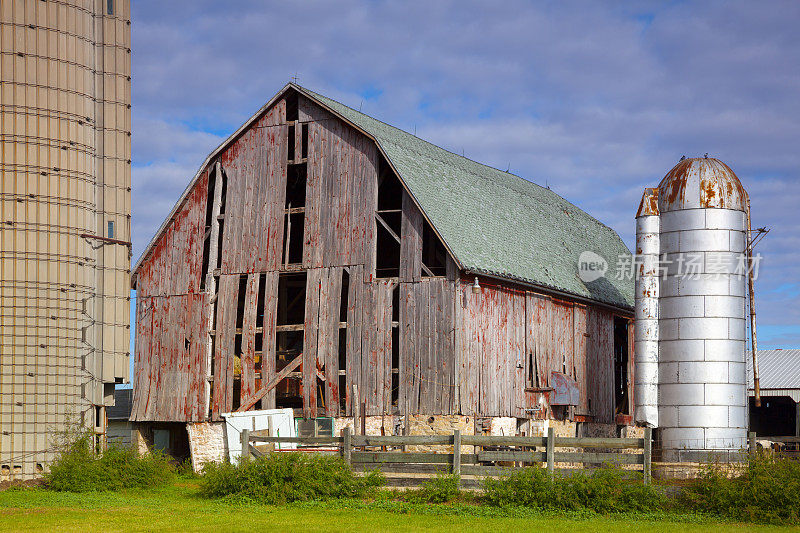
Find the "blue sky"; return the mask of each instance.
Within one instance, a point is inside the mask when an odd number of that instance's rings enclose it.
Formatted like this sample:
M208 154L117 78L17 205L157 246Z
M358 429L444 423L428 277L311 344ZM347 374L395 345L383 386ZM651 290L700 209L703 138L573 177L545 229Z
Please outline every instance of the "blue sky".
M453 151L548 186L617 231L632 249L635 212L644 186L655 186L680 157L709 153L731 165L752 197L753 225L773 228L758 249L764 256L758 285L759 347L800 347L800 149L800 2L505 2L500 10L495 3L463 1L443 2L291 2L183 0L136 0L132 10L133 138L133 241L136 260L207 154L295 75L299 83Z

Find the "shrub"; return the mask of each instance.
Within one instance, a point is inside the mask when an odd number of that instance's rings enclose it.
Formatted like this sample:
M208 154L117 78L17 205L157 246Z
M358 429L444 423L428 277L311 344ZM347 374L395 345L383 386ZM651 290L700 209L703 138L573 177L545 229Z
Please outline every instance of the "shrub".
M371 472L362 477L356 475L341 457L296 452L269 453L268 455L234 465L226 462L221 464L211 463L204 466L201 481L201 494L207 497L240 497L265 503L276 504L298 501L364 497L383 483L383 476L378 472Z
M524 506L544 510L588 510L599 513L639 511L652 511L660 508L661 496L656 489L637 480L626 479L625 475L631 472L609 467L595 470L591 473L577 472L568 477L556 477L551 481L546 470L539 467L529 467L514 471L496 478L487 478L484 482L484 491L483 500L490 505L499 506Z
M680 498L681 503L689 507L732 519L756 522L794 524L800 520L800 463L764 452L749 455L743 474L731 478L722 464L709 464L700 479L686 487Z
M125 488L143 488L156 486L171 481L174 475L174 469L165 456L157 452L147 455L140 455L131 448L112 446L101 454L94 450L92 434L79 434L72 442L65 446L50 467L50 471L44 476L47 487L56 491L80 492L101 491L113 491Z
M407 501L415 503L444 503L452 500L460 496L461 492L459 488L460 477L453 474L448 474L440 472L428 481L422 483L421 488L411 491L407 491L405 498Z

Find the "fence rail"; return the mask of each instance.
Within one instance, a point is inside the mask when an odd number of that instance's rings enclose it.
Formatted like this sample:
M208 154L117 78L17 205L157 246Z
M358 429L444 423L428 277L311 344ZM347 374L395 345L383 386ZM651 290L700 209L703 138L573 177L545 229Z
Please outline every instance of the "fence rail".
M443 471L461 476L479 476L496 475L526 463L543 463L552 477L558 463L598 464L611 463L641 466L644 484L650 483L652 458L652 430L646 427L644 438L605 438L557 437L551 427L546 437L465 435L456 430L450 435L376 436L353 435L350 428L344 428L340 437L278 437L265 435L261 432L241 431L242 457L260 456L266 453L253 446L257 444L270 444L291 443L303 446L323 448L338 452L356 471L379 469L386 473L419 474L433 474ZM405 451L408 446L452 446L452 451ZM426 478L415 478L399 484L416 484ZM465 486L478 484L476 480L462 480ZM583 451L555 451L559 448L583 449ZM463 447L473 447L474 453L463 453Z

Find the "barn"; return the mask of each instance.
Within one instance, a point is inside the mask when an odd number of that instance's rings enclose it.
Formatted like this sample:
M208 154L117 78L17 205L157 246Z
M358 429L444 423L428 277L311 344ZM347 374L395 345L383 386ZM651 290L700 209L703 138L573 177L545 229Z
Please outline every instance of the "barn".
M474 433L533 434L552 424L568 435L615 434L633 429L633 278L613 275L614 266L632 257L615 232L547 188L450 152L290 82L207 158L133 268L132 283L137 292L134 394L130 418L145 435L155 426L188 435L193 456L220 449L224 413L291 407L298 420L329 419L335 431L360 416L367 432L421 434L458 428ZM592 281L583 281L578 270L579 256L589 250L605 260L610 272Z

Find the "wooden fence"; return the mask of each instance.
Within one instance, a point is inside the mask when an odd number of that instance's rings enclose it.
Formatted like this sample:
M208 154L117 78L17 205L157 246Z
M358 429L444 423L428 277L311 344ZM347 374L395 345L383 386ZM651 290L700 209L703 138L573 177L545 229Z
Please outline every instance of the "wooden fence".
M645 485L651 482L652 430L646 427L644 438L604 438L556 437L554 429L549 427L547 437L463 435L457 429L450 435L376 436L353 435L350 428L343 428L341 437L275 437L244 429L241 434L243 459L265 454L255 446L261 444L293 443L300 446L299 450L338 453L357 471L380 470L387 474L406 474L404 478L392 477L387 480L396 485L414 485L439 472L452 473L461 476L463 486L477 486L481 477L501 474L509 469L536 463L544 463L551 476L565 464L569 470L572 465L599 465L607 463L622 465L642 465L637 470L642 472ZM443 451L408 451L409 447L434 447L448 447ZM473 447L473 453L464 453L464 447ZM572 449L568 451L556 451L564 448Z

